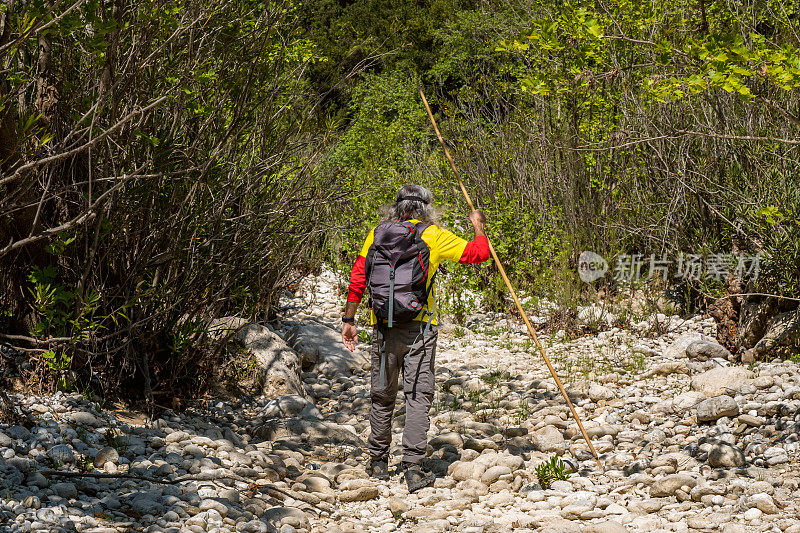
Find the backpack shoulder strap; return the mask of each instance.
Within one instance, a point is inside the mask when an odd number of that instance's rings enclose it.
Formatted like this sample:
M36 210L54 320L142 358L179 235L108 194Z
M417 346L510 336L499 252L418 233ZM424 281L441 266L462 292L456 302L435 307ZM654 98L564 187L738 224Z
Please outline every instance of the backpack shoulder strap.
M420 222L415 225L415 235L414 237L416 245L422 243L422 235L426 229L427 229L434 224L428 222Z

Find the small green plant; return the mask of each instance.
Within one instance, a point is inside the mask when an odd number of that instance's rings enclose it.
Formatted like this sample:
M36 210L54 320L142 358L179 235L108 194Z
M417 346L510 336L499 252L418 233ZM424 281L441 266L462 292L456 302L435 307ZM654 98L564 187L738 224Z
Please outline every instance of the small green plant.
M646 363L645 355L640 352L631 352L631 356L630 359L624 359L620 361L619 368L628 373L639 373L645 369Z
M530 338L526 338L522 343L521 348L522 351L526 352L530 352L531 350L535 345L534 341Z
M101 412L105 409L105 400L103 397L99 396L90 388L86 387L80 393L85 399L94 404L96 409Z
M530 418L531 412L530 404L529 404L524 400L520 400L519 403L518 409L516 413L513 418L518 425L523 421Z
M193 346L198 335L204 326L204 323L199 319L195 318L179 322L174 328L168 341L168 347L173 354L180 355Z
M500 407L500 398L494 397L493 396L487 406L487 409L493 410L497 411Z
M459 410L461 407L463 402L462 401L459 397L455 396L453 396L448 406L453 410Z
M467 394L467 399L471 402L476 404L480 402L483 398L485 391L481 390L470 390Z
M563 463L557 455L553 455L548 462L546 461L538 465L535 470L540 486L544 489L548 489L554 480L567 480L572 471Z
M623 307L619 311L616 316L614 322L614 326L621 328L627 328L630 326L632 319L632 315L631 311L627 308Z
M82 295L58 283L56 269L52 265L44 268L34 268L28 276L31 286L29 290L34 299L37 320L31 332L35 337L44 338L49 335L61 337L70 335L76 338L88 338L89 334L100 329L100 317L95 316L100 304L100 295L96 291L91 290Z
M56 379L56 385L59 390L68 391L72 388L67 380L65 374L69 368L71 363L71 357L61 352L57 352L52 350L47 350L42 353L42 357L47 367Z
M591 315L586 322L586 328L589 333L595 334L608 328L605 320L602 313L598 315Z
M508 374L501 370L495 370L482 375L480 379L486 383L487 385L494 386L504 379L508 379Z
M592 355L580 355L577 359L578 370L580 374L584 380L589 380L592 373L595 373L595 369L596 361Z
M460 326L455 326L452 333L453 337L457 338L461 338L465 336L466 332L464 328Z
M79 471L84 472L89 472L94 470L93 460L85 456L76 461Z
M576 376L573 370L575 364L573 360L568 357L561 358L562 372L567 382L573 382L576 380Z
M482 333L485 335L491 337L500 337L508 331L504 328L500 327L490 327L482 329Z
M368 345L372 343L372 335L370 331L365 329L363 329L358 332L358 337L359 343L364 344L368 344Z
M121 455L127 448L127 444L125 441L125 439L120 436L117 430L111 428L106 431L105 436L106 445L117 450Z

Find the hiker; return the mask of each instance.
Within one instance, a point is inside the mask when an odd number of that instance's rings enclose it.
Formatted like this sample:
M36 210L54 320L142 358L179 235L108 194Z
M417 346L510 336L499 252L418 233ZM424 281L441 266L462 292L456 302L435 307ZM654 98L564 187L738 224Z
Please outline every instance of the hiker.
M403 372L403 388L406 404L406 421L402 440L403 450L402 468L410 493L434 483L434 474L422 472L420 465L425 456L428 430L430 425L429 412L435 390L434 367L437 332L435 277L441 260L457 261L463 264L485 262L490 256L489 244L484 232L485 217L478 209L469 214L476 235L470 243L437 225L431 192L419 185L405 185L398 191L394 205L389 206L380 224L370 232L352 269L346 307L343 318L342 341L352 351L357 340L355 315L366 288L370 289L371 324L373 328L373 342L371 350L371 407L369 417L371 431L368 441L371 475L379 479L389 479L388 458L392 435L392 419L398 387L398 373Z

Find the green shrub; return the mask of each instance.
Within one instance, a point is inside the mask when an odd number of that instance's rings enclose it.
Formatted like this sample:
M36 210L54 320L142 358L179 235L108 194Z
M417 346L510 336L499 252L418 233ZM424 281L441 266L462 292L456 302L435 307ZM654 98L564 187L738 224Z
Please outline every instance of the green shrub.
M572 472L570 468L565 465L557 455L553 455L549 460L541 463L534 469L540 485L543 489L549 489L553 481L560 480L567 480Z

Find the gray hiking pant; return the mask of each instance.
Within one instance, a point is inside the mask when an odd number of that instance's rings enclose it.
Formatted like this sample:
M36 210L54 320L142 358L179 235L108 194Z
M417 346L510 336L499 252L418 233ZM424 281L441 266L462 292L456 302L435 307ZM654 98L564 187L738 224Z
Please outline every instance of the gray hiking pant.
M402 461L419 465L424 458L427 444L427 432L430 426L429 412L435 389L434 366L436 344L438 336L437 326L431 326L424 336L425 323L415 321L404 324L398 324L391 328L374 328L371 355L371 407L369 417L371 432L367 442L368 451L373 459L386 458L389 453L392 435L392 419L398 388L398 375L403 369L403 389L406 405L406 418L402 441L404 453ZM385 358L383 364L385 375L381 377L381 357Z

